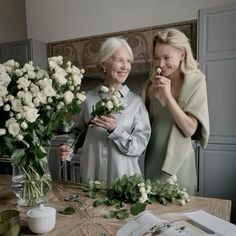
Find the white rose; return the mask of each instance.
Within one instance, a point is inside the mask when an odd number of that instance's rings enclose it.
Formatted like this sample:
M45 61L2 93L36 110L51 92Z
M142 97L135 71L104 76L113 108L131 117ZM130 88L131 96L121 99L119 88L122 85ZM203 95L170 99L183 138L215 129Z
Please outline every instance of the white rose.
M109 88L105 86L101 86L100 91L106 93L110 92L109 91Z
M47 97L41 92L39 92L36 97L37 100L41 102L39 103L47 104Z
M0 98L0 106L1 108L4 104L4 103L1 97Z
M34 98L33 101L34 106L37 107L40 105L40 102L38 98Z
M145 187L145 184L142 182L137 185L140 187Z
M60 56L57 56L49 58L48 59L49 62L52 61L56 62L58 65L62 65L63 63L63 57L59 55Z
M22 130L23 129L27 129L28 127L27 123L26 122L22 122L21 125Z
M3 64L4 66L13 67L15 66L15 61L12 59L11 59L7 61Z
M145 193L146 191L145 187L140 187L140 193Z
M17 98L24 100L25 98L25 92L23 91L19 91L17 94Z
M171 177L175 183L176 181L177 183L177 176L176 175L172 175Z
M35 96L40 90L38 86L32 83L30 86L30 92Z
M6 130L2 128L0 130L0 136L2 136L6 134Z
M28 86L29 87L31 82L25 77L22 77L18 79L17 82L17 83L20 87L21 88L26 91L28 90Z
M74 94L70 91L68 91L64 93L64 97L65 101L66 104L70 104L72 101L74 97Z
M6 104L3 109L5 110L3 111L10 111L10 105L8 104Z
M56 95L56 91L52 88L54 87L48 86L44 88L42 92L45 96L50 97L52 97Z
M112 101L108 101L106 104L106 107L109 111L114 107Z
M20 130L20 128L19 124L15 122L11 122L10 124L9 122L8 128L8 132L14 137L15 137L19 134Z
M12 73L13 69L13 67L5 66L4 65L6 72L11 73Z
M22 103L20 99L15 99L11 101L12 106L11 107L12 110L16 112L18 112L22 111Z
M35 78L35 72L33 71L28 71L28 77L31 79Z
M113 94L112 99L115 105L118 105L119 103L119 99L114 95Z
M24 108L25 112L24 115L25 119L31 123L35 122L38 117L39 116L38 111L36 108L32 108L28 107L25 106Z
M147 191L149 191L150 193L151 189L151 185L147 185L146 189L147 187Z
M53 101L54 100L50 97L47 99L49 103L52 103Z
M55 73L53 76L54 80L55 78L56 83L60 85L60 86L66 84L67 83L67 79L62 75L58 73Z
M86 95L83 93L76 93L76 95L77 99L81 101L82 102L86 99Z
M7 73L6 74L6 70L4 66L0 64L0 85L8 86L9 82L10 84L11 79Z
M72 74L78 75L82 74L81 73L80 69L74 66L72 66Z
M7 87L6 87L2 85L0 85L0 97L5 97L8 93Z
M18 134L16 138L20 141L22 141L24 139L23 135L19 134Z
M67 74L67 73L65 69L60 67L56 67L58 68L55 68L55 73L61 74L61 75L65 77Z
M38 79L45 77L49 77L46 71L42 70L43 69L38 69L35 73L35 77Z
M32 104L33 97L31 92L29 91L25 92L25 94L24 101L27 106L33 107L33 102Z
M13 95L9 95L7 96L9 100L10 101L11 101L15 99Z
M72 85L68 87L70 88L69 89L72 91L76 90L74 89L76 88Z
M167 181L169 184L174 185L175 183L172 178L168 178Z
M72 78L74 86L80 85L81 83L81 78L77 75L73 75Z
M42 89L48 86L52 86L52 81L53 83L52 79L46 77L42 79L37 82L37 83L41 89Z
M71 61L69 61L66 63L67 67L71 67L72 64Z
M19 113L17 113L15 117L17 118L15 119L19 119L18 120L22 118L22 115Z
M80 70L83 75L85 72L85 70L83 68Z
M49 68L52 70L56 68L57 66L58 68L58 64L54 61L50 60L48 63Z
M71 74L72 72L72 68L69 66L68 66L65 71L66 71L66 72Z
M20 64L19 63L15 61L15 66L13 67L18 68L20 67Z
M23 76L23 73L21 69L16 69L15 72L16 76L19 77Z
M23 67L23 71L27 72L31 71L34 71L35 69L35 67L31 64L33 63L25 63L25 65Z

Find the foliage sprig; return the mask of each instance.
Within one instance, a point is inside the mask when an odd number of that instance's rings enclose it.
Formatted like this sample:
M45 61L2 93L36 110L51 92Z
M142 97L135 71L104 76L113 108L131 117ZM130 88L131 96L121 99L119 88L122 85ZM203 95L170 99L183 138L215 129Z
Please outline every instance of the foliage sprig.
M148 179L145 180L142 175L136 174L128 177L124 174L121 178L117 178L112 184L107 187L105 183L98 181L90 181L85 191L87 191L90 198L95 199L93 206L96 207L103 204L115 207L111 210L105 216L109 218L114 218L123 219L129 217L127 206L130 206L130 214L136 215L145 210L146 206L156 201L160 202L162 204L167 204L167 202L171 202L175 204L185 205L185 203L190 201L189 197L185 189L180 188L177 182L176 176L171 176L165 180L160 180L152 181Z

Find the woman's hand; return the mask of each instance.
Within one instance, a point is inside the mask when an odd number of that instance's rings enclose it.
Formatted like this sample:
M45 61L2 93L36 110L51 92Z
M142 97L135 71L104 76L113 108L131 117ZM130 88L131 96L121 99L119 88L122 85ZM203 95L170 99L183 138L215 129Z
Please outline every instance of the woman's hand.
M153 87L154 93L157 92L160 94L158 95L165 98L169 98L167 97L172 96L171 91L171 80L163 76L156 76L156 77L153 81Z
M60 146L59 149L59 154L61 158L63 161L67 160L70 156L72 154L73 150L70 145L66 144L64 144Z
M161 76L156 76L155 79L152 80L152 82L148 88L147 93L147 98L149 98L154 97L158 99L162 105L165 105L166 103L167 98L169 98L173 97L171 93L171 82L168 78Z
M113 114L109 114L109 115L98 117L94 117L96 118L91 119L90 123L95 126L101 127L105 129L109 132L111 132L116 128L117 124L117 119L115 115Z

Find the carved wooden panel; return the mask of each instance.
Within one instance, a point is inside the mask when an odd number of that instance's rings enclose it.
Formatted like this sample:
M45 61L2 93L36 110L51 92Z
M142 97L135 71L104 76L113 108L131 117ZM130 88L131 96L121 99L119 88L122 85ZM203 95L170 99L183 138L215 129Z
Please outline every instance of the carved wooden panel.
M70 60L73 64L81 68L84 68L86 72L86 76L100 76L100 73L96 65L96 59L102 42L107 38L113 36L121 36L126 38L133 51L134 55L134 63L132 67L132 73L136 73L140 72L149 71L151 64L151 53L152 39L155 34L158 30L170 27L178 28L180 30L185 33L190 40L192 47L194 55L196 55L196 43L197 20L188 21L175 23L157 26L135 29L131 30L112 33L99 35L88 37L80 38L69 40L48 43L48 56L55 56L60 55L64 57L64 61Z

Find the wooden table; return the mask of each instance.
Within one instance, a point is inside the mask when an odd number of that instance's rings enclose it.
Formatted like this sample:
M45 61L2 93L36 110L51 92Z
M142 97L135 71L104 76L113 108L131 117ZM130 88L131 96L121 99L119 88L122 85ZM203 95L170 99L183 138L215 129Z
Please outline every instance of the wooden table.
M85 235L92 236L103 236L114 235L118 229L128 221L128 219L124 220L112 219L106 219L104 216L109 209L108 207L103 205L96 208L92 206L93 200L87 198L83 192L79 189L77 184L55 181L52 186L52 190L48 193L45 205L49 205L57 209L56 227L49 233L44 235L55 236L81 236ZM230 220L231 206L231 200L197 197L191 197L190 202L183 206L176 205L169 203L166 205L162 205L158 203L148 205L147 209L156 214L175 213L201 209L211 214L228 221ZM16 204L16 197L11 193L10 182L10 176L0 175L0 211L7 209L16 209L20 211L21 231L21 235L35 235L30 232L27 226L27 222L26 213L29 208L25 207L18 207ZM73 202L68 202L64 201L64 197L71 194L77 194L81 195L83 200L85 200L85 204ZM59 213L67 206L72 206L78 210L74 215L63 215ZM1 186L2 182L10 184L9 185Z

